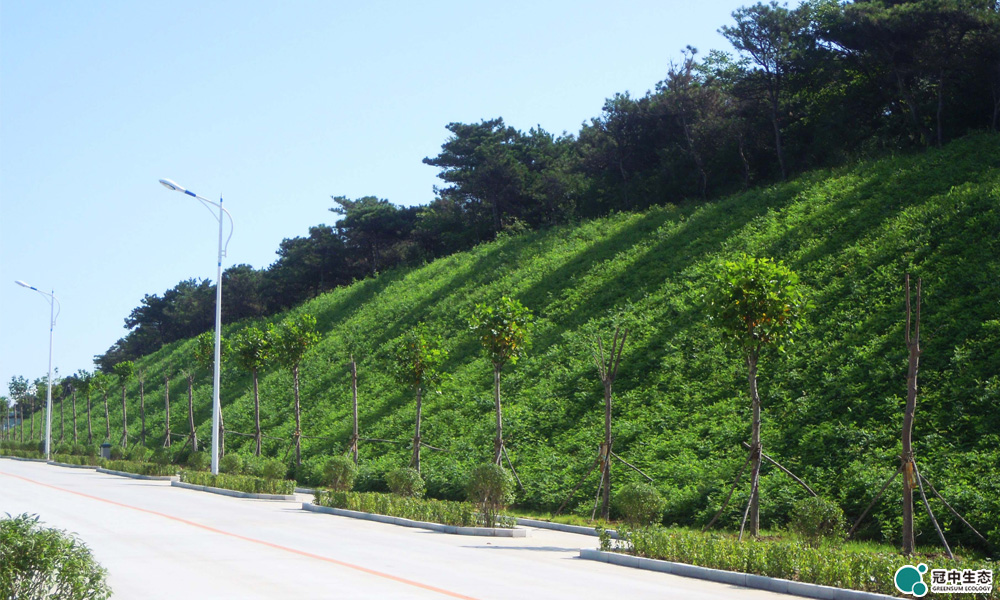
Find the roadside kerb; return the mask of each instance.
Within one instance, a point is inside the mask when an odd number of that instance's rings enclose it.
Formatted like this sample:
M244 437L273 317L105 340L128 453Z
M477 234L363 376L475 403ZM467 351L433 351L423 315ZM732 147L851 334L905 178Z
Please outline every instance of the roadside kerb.
M580 549L579 558L623 566L706 580L756 589L825 600L894 600L896 597L886 595L756 575L715 569L686 564L640 557L626 554L589 549Z
M55 466L70 468L79 468L94 469L98 469L99 467L95 465L84 465L65 463L54 461L48 461L48 464Z
M48 461L43 458L37 459L31 458L27 458L8 456L0 456L0 458L4 458L12 460L28 462L40 462L47 463Z
M598 537L599 535L594 527L578 526L551 522L525 518L516 518L517 524L522 526L538 528L591 536ZM618 539L618 535L615 530L607 529L610 539Z
M95 471L101 473L138 479L151 480L156 480L176 482L178 479L178 475L168 476L162 476L146 475L113 470L97 467Z
M184 488L240 498L251 499L288 501L296 501L295 495L264 494L260 493L252 493L187 483L176 480L171 480L171 486Z
M315 505L311 503L303 503L302 508L307 511L323 513L352 518L361 519L402 526L432 530L437 532L460 535L521 538L526 537L529 532L525 529L509 528L461 527L428 522L417 521L403 518Z
M312 488L300 487L295 487L294 490L295 493L308 494L315 494L316 490Z

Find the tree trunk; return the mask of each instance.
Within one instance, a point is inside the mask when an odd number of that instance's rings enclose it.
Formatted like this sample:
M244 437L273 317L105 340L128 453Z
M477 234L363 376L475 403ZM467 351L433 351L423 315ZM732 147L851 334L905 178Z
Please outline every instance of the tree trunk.
M87 399L86 407L87 411L87 419L88 441L88 445L92 445L93 440L92 437L92 411L91 396L88 390L86 399Z
M416 409L415 432L413 440L413 453L411 461L411 465L419 474L420 468L420 461L421 439L420 433L421 425L421 416L422 404L421 385L416 386Z
M64 397L60 402L60 444L64 443L65 435L64 410Z
M122 448L126 448L128 444L127 417L126 390L125 385L122 388L122 419L123 433L121 443Z
M72 406L73 428L73 443L76 444L78 443L77 423L76 397L76 393L75 389L72 393Z
M15 418L18 422L18 427L20 435L20 442L23 444L24 439L23 438L24 429L23 426L23 407L21 407L19 402L18 409L20 410L15 411ZM20 419L16 419L19 412L21 414Z
M604 389L605 409L605 424L604 441L601 452L602 468L602 477L601 481L602 491L602 507L601 516L605 521L609 519L610 515L611 457L611 446L612 388L613 382L609 380L605 380L603 385ZM614 353L614 347L611 352Z
M501 465L502 460L503 443L502 432L502 409L500 393L500 379L501 369L500 365L494 365L494 391L495 401L496 423L495 453L494 464Z
M295 408L295 441L296 465L301 467L301 420L300 405L299 382L299 367L297 363L293 366L293 383Z
M778 120L779 104L778 92L775 90L772 98L771 115L771 119L774 132L776 151L780 169L782 181L787 180L787 173L783 151L782 138L780 127Z
M357 375L356 362L351 354L351 372L352 394L353 427L352 444L352 452L355 465L358 463L358 446L359 438L358 415L357 380Z
M221 399L220 397L219 416L219 459L221 460L225 455L225 435L224 414L221 403Z
M260 422L260 410L258 384L257 368L252 369L254 404L255 432L255 456L261 456L262 434Z
M907 396L901 437L902 447L901 461L903 472L903 508L902 551L904 555L911 555L915 546L913 523L913 495L914 477L912 439L912 431L917 391L917 380L920 354L919 337L921 290L921 282L918 278L917 289L917 304L915 329L911 337L910 275L906 275L906 343L908 351Z
M29 441L34 440L33 432L34 432L33 424L34 418L34 403L32 400L29 404L29 417L30 421L29 426L30 427L29 432Z
M107 394L106 390L102 391L102 395L104 403L106 422L106 440L110 443L110 422L108 401Z
M169 376L165 375L164 379L165 403L165 439L163 445L165 447L171 447L170 414L169 391Z
M145 415L144 410L144 383L143 379L139 379L140 403L141 432L141 444L145 447L146 439Z
M193 409L193 375L189 373L187 376L188 386L189 429L192 448L192 452L197 452L197 437L195 427Z
M751 449L752 463L750 512L749 516L750 534L755 537L759 537L759 475L761 463L761 455L762 447L760 439L760 428L761 424L760 409L760 400L757 387L757 367L758 357L756 352L752 352L747 358L748 370L748 377L752 406L752 416Z

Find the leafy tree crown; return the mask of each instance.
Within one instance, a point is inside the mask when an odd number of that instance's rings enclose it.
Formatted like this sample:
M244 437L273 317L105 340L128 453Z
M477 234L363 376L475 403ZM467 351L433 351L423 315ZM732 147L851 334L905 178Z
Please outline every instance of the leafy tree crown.
M278 327L275 332L273 343L275 355L281 363L288 367L292 367L298 364L309 349L319 341L320 337L316 330L316 317L304 313L286 318Z
M424 323L421 323L395 340L392 349L393 374L402 383L416 387L427 385L432 385L441 379L440 365L446 360L448 355L447 351L441 348L442 341L440 336L432 334Z
M255 326L248 327L235 335L233 349L237 362L244 368L250 370L260 369L271 357L273 350L273 327L269 325L263 330Z
M528 347L533 323L533 316L530 310L523 306L518 300L503 296L497 304L476 303L470 321L470 328L481 342L488 357L499 368L508 362L515 363Z

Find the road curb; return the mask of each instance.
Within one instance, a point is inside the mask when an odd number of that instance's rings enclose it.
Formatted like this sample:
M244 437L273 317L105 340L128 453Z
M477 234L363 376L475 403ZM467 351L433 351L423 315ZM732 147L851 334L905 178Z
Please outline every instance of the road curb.
M99 467L95 465L81 465L77 464L65 463L54 461L48 461L48 464L55 466L70 468L98 469Z
M38 462L47 463L48 461L43 458L37 459L31 458L27 458L8 456L0 456L0 458L4 458L12 460L27 462Z
M623 566L666 573L768 591L824 600L895 600L896 597L886 595L756 575L715 569L686 564L640 557L619 553L588 549L580 549L579 558Z
M285 501L295 501L296 497L292 495L264 494L245 492L221 488L192 484L175 480L171 480L171 486L172 486L234 497L248 499L274 500Z
M100 473L126 477L137 479L152 480L169 481L174 482L178 480L178 475L168 476L162 476L146 475L113 470L97 467L96 471Z
M517 524L522 526L539 528L584 535L599 537L596 529L592 527L578 526L524 518L516 518ZM618 533L614 530L608 529L607 532L611 539L618 539Z
M408 527L426 529L438 532L459 535L520 538L527 537L528 530L524 529L517 529L474 527L464 527L445 525L437 523L424 522L390 516L315 505L311 503L302 503L302 509L313 512L323 513L352 518L367 520Z

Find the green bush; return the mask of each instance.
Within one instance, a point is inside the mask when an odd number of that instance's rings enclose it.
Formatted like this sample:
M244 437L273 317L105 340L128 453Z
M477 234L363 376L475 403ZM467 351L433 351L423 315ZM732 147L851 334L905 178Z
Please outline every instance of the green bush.
M325 485L336 491L349 491L353 486L357 473L357 469L351 458L343 455L331 457L325 464L323 470L323 481Z
M845 532L845 519L842 509L834 502L818 497L809 497L796 503L793 507L790 515L789 528L800 535L813 547L818 547L824 538L835 540L841 539Z
M855 548L813 548L799 542L746 538L741 542L733 535L657 526L633 529L623 526L618 529L619 541L612 541L606 534L601 537L601 550L630 553L637 556L684 563L710 568L733 571L897 596L893 581L894 572L908 561L898 553L878 552ZM954 562L944 557L921 556L918 562L926 563L929 568L993 569L995 582L1000 576L996 563L959 560ZM990 598L1000 598L1000 589L995 589Z
M110 449L110 460L124 460L124 451L121 447L116 445L112 445Z
M97 563L88 547L72 535L59 530L41 527L37 516L22 514L16 517L0 519L0 598L24 600L102 600L111 597L111 588L106 584L107 571Z
M180 481L198 485L227 489L249 493L287 495L293 494L296 484L295 480L277 479L269 479L245 475L220 474L216 475L201 471L181 471Z
M149 459L152 463L163 466L167 465L171 463L171 454L168 449L160 447L160 448L155 449Z
M241 455L234 453L226 453L219 462L219 469L222 473L231 474L242 474L244 470L244 460Z
M178 471L177 467L173 465L161 465L154 463L147 463L131 461L118 461L111 460L104 461L103 468L110 470L150 476L169 476L176 475Z
M294 470L295 478L300 484L312 487L321 486L323 483L323 468L326 458L322 456L315 456L303 459L301 464L297 465Z
M199 451L200 452L192 452L187 455L185 463L186 467L192 470L201 471L205 471L210 468L211 458L208 453Z
M136 444L126 449L123 453L123 459L134 462L148 462L152 453L150 450L143 446Z
M51 459L55 462L76 465L99 466L102 461L99 457L83 456L68 454L53 454Z
M655 524L661 520L666 503L655 487L647 483L641 482L634 482L624 485L615 496L614 503L616 509L627 523L634 526Z
M418 521L465 527L483 526L509 528L515 527L515 519L502 514L497 515L494 524L487 524L484 517L472 503L415 498L383 493L316 490L315 504L342 509L404 518Z
M514 479L508 472L499 465L491 464L485 464L472 469L467 486L467 494L468 500L476 505L483 518L486 527L495 527L502 512L514 499Z
M387 483L392 493L401 496L415 497L419 498L423 496L425 489L424 481L419 472L415 469L407 467L397 469L387 473L386 478Z
M273 458L263 460L261 472L261 476L267 479L284 479L288 474L288 467L279 459Z

